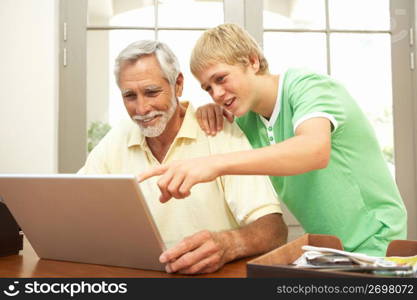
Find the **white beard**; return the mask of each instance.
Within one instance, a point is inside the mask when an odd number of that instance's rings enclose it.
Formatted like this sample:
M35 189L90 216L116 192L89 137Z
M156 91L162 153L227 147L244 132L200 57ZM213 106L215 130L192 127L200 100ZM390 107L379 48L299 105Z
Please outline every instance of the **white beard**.
M171 104L167 111L153 111L143 116L136 115L131 118L135 121L137 120L142 121L145 119L149 119L157 115L161 115L159 121L153 126L143 127L140 122L136 122L141 129L142 133L147 137L156 137L161 135L165 130L168 123L171 119L176 111L177 105L177 100L174 95L171 100Z

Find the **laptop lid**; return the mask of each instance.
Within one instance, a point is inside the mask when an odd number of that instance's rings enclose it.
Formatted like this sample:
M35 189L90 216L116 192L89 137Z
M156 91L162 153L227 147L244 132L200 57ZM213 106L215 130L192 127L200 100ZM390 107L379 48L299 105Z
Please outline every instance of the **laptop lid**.
M160 235L134 176L130 175L84 175L68 174L41 175L37 174L27 175L20 175L0 174L0 195L21 228L37 254L40 258L59 260L156 270L164 270L164 266L160 264L158 258L165 248Z

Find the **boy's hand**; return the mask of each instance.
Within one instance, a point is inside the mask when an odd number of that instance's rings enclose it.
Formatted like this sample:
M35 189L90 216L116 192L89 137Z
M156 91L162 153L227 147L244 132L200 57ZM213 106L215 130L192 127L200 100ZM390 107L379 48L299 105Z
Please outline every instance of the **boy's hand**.
M200 126L203 131L205 131L207 135L215 136L218 132L223 129L224 116L231 123L233 122L234 118L233 114L228 111L222 107L214 103L210 103L205 105L198 108L196 112L196 117Z

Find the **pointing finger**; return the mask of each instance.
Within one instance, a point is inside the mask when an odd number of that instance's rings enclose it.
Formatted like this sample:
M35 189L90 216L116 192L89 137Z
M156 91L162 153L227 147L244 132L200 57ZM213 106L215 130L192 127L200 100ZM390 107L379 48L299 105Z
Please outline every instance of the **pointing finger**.
M168 169L168 166L166 165L160 165L162 166L158 166L144 172L138 175L137 181L140 183L149 178L160 175L164 174Z

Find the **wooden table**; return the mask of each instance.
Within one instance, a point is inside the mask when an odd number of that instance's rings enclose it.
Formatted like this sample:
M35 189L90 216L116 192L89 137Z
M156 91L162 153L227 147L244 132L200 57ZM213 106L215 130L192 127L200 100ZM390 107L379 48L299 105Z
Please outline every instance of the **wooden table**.
M131 277L164 278L193 277L206 278L237 278L246 277L246 263L249 258L227 264L221 269L215 273L200 275L194 275L190 276L184 275L169 274L164 272L154 271L117 267L67 262L41 259L35 253L29 242L25 238L23 250L17 255L13 255L4 257L0 257L0 277L13 277L11 278L32 277Z

